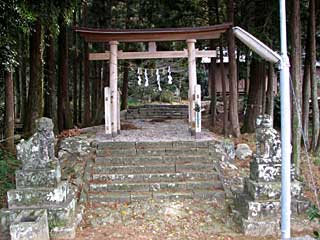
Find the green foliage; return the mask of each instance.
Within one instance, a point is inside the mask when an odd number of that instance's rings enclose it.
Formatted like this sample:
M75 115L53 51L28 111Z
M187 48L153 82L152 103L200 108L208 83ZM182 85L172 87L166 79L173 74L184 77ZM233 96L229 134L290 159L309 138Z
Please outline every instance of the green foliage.
M6 192L10 189L15 188L15 183L14 174L15 170L19 168L21 165L20 161L19 161L11 154L0 148L0 201L0 208L5 206L4 205L4 200L6 196Z
M139 104L139 103L138 99L133 98L129 97L128 100L128 106L138 106Z
M167 90L164 90L160 95L160 101L163 102L168 103L172 103L173 101L174 95L171 91Z
M0 35L0 63L2 68L8 70L6 71L11 71L13 67L17 65L17 37L19 32L26 30L26 23L28 19L29 15L22 9L21 1L15 0L0 0L0 30L1 28Z
M320 222L320 216L319 209L314 205L312 206L307 210L307 214L309 218L311 221L316 220L317 220L319 224ZM317 239L320 239L320 232L316 230L312 233L314 233L314 237Z

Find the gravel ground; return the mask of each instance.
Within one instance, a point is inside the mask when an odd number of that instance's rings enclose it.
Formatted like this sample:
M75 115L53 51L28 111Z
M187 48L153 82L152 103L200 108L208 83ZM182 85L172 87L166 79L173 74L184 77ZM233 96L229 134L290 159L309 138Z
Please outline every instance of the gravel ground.
M170 240L183 239L250 239L241 234L237 233L234 224L228 216L228 211L225 206L224 201L203 201L189 200L171 201L167 200L159 201L150 200L146 202L135 202L128 204L125 203L121 204L93 205L88 208L86 214L86 220L78 232L77 239L85 240L94 239L134 239L138 240L147 239L166 239ZM263 239L265 238L250 238L253 239ZM273 239L269 237L265 239Z
M121 130L121 134L111 139L106 138L102 127L97 134L97 139L104 141L132 141L136 142L141 141L194 141L195 137L191 135L189 131L187 122L184 120L167 120L158 122L151 120L128 120L123 122L122 125L129 124L135 127L133 129L125 130ZM197 140L211 140L215 139L214 134L210 132L206 129L202 129L202 132Z

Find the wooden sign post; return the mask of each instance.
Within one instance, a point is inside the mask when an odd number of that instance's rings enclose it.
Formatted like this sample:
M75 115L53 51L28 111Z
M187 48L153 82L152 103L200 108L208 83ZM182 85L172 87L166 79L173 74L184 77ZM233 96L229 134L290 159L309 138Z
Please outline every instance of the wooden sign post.
M194 91L195 93L195 138L200 138L201 128L201 86L198 84L197 84Z
M105 87L104 90L104 96L105 102L104 100L105 114L105 132L107 136L112 136L111 121L111 98L110 89L109 87Z

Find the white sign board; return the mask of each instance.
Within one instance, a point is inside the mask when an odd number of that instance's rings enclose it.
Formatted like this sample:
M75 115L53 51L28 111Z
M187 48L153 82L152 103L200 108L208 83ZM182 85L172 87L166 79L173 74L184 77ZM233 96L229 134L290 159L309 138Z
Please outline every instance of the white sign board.
M104 99L105 105L104 103L105 111L105 133L108 134L112 135L111 122L111 98L110 89L109 87L105 87L104 90Z

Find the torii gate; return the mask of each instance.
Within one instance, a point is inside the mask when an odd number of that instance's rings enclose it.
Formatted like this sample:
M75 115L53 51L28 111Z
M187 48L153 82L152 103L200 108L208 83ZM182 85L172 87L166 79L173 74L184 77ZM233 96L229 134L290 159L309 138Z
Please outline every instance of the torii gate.
M213 50L199 50L195 48L195 44L196 40L211 39L217 39L223 33L232 27L232 23L226 23L212 26L185 28L166 28L144 29L103 29L79 27L74 29L89 43L108 42L110 46L110 50L102 53L89 53L89 60L110 60L110 91L105 87L105 117L105 129L107 135L115 136L120 133L120 111L117 81L118 79L117 65L118 59L140 59L175 58L188 58L189 100L189 129L192 135L201 132L201 124L196 130L196 114L195 107L196 103L201 97L201 93L195 93L200 90L197 86L196 65L196 58L208 57L215 58L217 53ZM188 47L182 51L156 51L156 42L159 41L186 41ZM118 46L119 42L148 42L149 47L148 52L128 52L118 51ZM110 95L111 102L108 100Z

